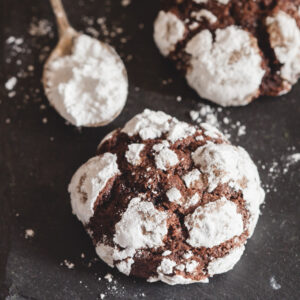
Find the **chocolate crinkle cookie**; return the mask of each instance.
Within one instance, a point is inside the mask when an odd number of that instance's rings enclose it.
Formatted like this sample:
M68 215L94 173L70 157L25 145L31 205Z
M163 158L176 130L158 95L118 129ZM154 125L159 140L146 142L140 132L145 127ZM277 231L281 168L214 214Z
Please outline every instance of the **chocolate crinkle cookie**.
M154 23L154 39L161 53L173 61L186 77L188 83L200 96L223 106L236 106L245 105L261 95L277 96L288 92L297 81L300 76L300 0L176 0L166 0Z
M215 128L207 124L196 127L172 117L162 112L147 110L137 115L127 123L123 129L116 130L106 137L99 146L97 155L89 160L79 168L73 177L69 186L73 211L85 227L92 239L99 257L111 267L117 267L120 272L144 278L151 282L160 280L169 284L186 284L196 282L208 282L208 277L231 270L244 252L246 240L253 234L264 198L257 169L248 154L243 148L234 146Z

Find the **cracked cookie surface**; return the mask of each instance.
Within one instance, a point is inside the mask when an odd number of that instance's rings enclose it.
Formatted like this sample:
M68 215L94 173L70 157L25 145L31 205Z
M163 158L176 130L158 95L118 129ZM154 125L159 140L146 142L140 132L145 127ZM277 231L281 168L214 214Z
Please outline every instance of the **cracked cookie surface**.
M189 85L202 97L224 106L238 106L245 105L261 95L277 96L288 92L297 81L300 75L300 0L289 1L285 0L185 0L166 0L154 23L154 40L161 53L174 62L176 66L184 75Z
M96 156L80 167L74 175L69 186L73 211L84 225L92 239L99 257L109 265L118 268L122 273L145 278L151 282L160 280L170 284L184 284L196 282L207 282L209 277L230 270L240 258L245 248L246 240L252 235L260 212L259 208L264 199L264 195L256 167L244 148L233 146L217 129L205 123L198 127L177 120L164 113L146 110L133 118L121 129L116 130L102 141L98 148Z

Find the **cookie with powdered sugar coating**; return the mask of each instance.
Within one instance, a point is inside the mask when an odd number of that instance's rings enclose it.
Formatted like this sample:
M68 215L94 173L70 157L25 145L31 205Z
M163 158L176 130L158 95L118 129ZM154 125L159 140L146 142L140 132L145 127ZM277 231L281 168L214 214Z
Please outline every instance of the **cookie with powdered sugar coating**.
M77 170L72 179L69 188L73 212L83 224L90 235L100 258L109 265L117 268L122 273L144 278L151 282L160 280L169 284L186 284L196 282L207 282L209 277L232 269L244 252L246 240L252 235L257 222L264 196L256 166L243 148L231 145L221 132L209 125L194 126L176 119L160 111L147 110L137 115L122 128L116 130L106 137L99 145L96 156L90 159Z
M200 96L223 106L239 106L246 105L261 95L277 96L288 92L300 77L300 0L287 1L283 0L272 1L268 0L179 0L181 1L169 0L164 1L163 9L159 12L154 24L154 40L162 55L168 57L184 75L188 83Z

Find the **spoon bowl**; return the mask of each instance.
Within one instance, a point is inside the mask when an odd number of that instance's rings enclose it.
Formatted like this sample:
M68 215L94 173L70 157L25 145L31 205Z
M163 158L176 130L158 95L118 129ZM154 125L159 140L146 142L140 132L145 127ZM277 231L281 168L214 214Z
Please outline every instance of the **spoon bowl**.
M57 106L53 100L53 98L49 84L49 78L53 77L53 71L50 66L56 60L63 57L71 55L73 51L74 41L82 35L78 32L70 25L61 1L62 0L50 0L56 19L58 27L59 37L59 41L57 45L51 53L44 66L42 81L44 87L45 93L50 103L62 117L66 119L71 123L75 125L70 119L66 110ZM110 56L114 58L115 62L122 66L122 72L123 80L128 84L128 79L127 72L122 60L113 47L107 44L97 40L98 43L100 43L102 48L104 48L109 52ZM104 121L93 123L88 123L80 126L91 127L97 127L104 126L110 123L119 116L123 109L126 102L126 98L124 102L114 114L107 119L102 120Z

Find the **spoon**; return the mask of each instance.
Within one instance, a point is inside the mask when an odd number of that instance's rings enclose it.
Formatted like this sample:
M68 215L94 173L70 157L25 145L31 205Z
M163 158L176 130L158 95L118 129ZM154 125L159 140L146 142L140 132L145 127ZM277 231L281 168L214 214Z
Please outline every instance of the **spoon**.
M106 112L103 105L98 104L93 107L93 112L96 119L92 122L84 121L79 124L77 124L75 119L69 112L63 101L58 101L57 95L55 96L51 87L51 78L55 78L57 75L51 66L56 60L72 55L74 43L82 34L76 31L70 24L62 4L61 0L50 0L51 5L56 18L59 36L59 42L48 58L44 66L43 75L43 84L46 95L50 103L62 117L74 125L78 126L93 127L103 126L108 124L118 117L125 105L128 91L128 76L123 62L120 57L110 45L90 37L88 38L98 43L104 51L106 57L101 58L101 60L110 59L109 64L111 67L112 62L116 64L116 68L118 76L115 80L108 79L107 82L111 85L115 85L109 88L113 91L112 93L107 93L104 97L108 104L113 100L119 102L118 105L110 105L110 111ZM84 104L81 104L79 113L84 114ZM118 95L114 93L119 90L121 85L122 89ZM106 73L109 77L109 72L105 72L102 76L106 77ZM100 115L107 115L110 117L100 117ZM110 99L111 95L115 95L114 99ZM76 101L80 101L82 99L76 99ZM99 114L97 114L97 109L99 110ZM101 81L103 78L99 78Z

